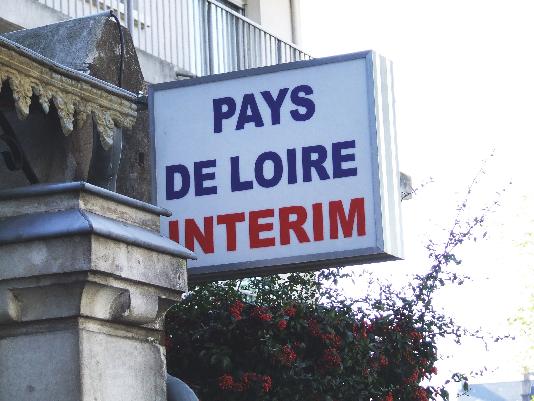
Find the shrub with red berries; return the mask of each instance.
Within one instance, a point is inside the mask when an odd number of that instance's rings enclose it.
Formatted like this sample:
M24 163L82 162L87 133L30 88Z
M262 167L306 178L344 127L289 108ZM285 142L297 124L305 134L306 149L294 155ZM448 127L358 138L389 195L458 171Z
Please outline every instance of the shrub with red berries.
M472 237L484 218L478 217L466 226L455 223L441 252L432 241L427 247L432 263L428 272L414 277L402 290L395 290L388 284L377 287L376 292L357 299L347 298L334 284L350 275L339 269L324 270L319 273L293 274L199 285L191 289L183 301L167 312L165 341L169 373L183 380L191 386L202 401L355 401L423 401L449 399L443 386L430 387L428 379L437 374L435 364L438 359L437 344L438 337L450 337L458 341L465 332L440 310L434 309L434 295L443 285L463 283L464 278L447 268L460 263L454 253L456 246ZM465 381L465 376L455 373L452 380Z
M248 289L257 295L254 303L238 290L236 281L199 286L187 296L183 302L170 310L167 317L167 352L169 372L187 382L203 401L264 400L324 401L381 400L425 401L434 398L440 389L421 387L422 381L436 373L434 364L437 359L434 336L428 329L429 325L421 321L403 305L392 299L386 312L378 313L346 301L335 301L331 292L328 303L317 302L317 297L310 298L295 296L272 300L269 294L276 292L293 280L303 283L303 275L290 275L283 278L254 279L248 282ZM318 285L311 273L307 278L307 286ZM267 290L262 290L265 280L272 281ZM338 275L337 271L330 271L330 275ZM321 290L318 286L316 295L320 296Z

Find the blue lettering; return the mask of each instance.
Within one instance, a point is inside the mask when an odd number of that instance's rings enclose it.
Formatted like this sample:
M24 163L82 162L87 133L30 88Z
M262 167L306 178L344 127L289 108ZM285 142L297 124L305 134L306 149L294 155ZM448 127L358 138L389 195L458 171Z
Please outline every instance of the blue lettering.
M249 190L253 188L253 181L241 181L240 174L240 167L239 156L235 156L231 158L231 188L232 192L235 192Z
M287 150L288 174L288 184L293 184L297 183L296 159L296 149L292 148Z
M213 106L214 128L214 133L221 133L223 128L222 124L224 119L228 119L234 115L236 111L236 103L234 99L230 97L222 97L224 98L213 99ZM226 106L226 110L222 110L224 106Z
M290 111L292 118L296 121L305 121L310 119L314 115L315 111L315 104L312 99L305 97L313 94L313 89L308 85L301 85L296 87L292 90L290 95L292 103L296 106L304 108L306 111L302 112L298 109L294 109ZM301 97L301 94L306 95Z
M214 159L212 160L208 160L196 162L194 164L195 196L201 196L208 195L217 194L217 186L213 186L205 187L204 184L205 181L211 181L215 179L215 172L204 172L204 169L209 168L216 168L216 160Z
M262 91L261 94L263 98L269 107L271 114L271 119L272 125L276 125L280 124L280 120L281 108L283 103L290 88L283 88L279 90L279 92L275 100L272 95L269 91Z
M314 146L308 146L302 148L302 157L303 179L304 182L308 182L312 181L312 169L315 170L320 180L326 180L330 178L326 169L323 165L327 158L327 151L325 147L321 145L316 145ZM312 155L316 155L317 157L312 159Z
M244 129L245 124L249 123L253 123L257 127L263 127L264 125L263 120L254 96L253 94L244 94L241 106L240 111L237 122L236 130L240 130Z
M179 199L183 197L188 193L190 186L190 175L187 167L181 164L166 166L166 199L169 200ZM175 190L175 175L180 173L181 179L181 186L179 190Z
M353 176L357 176L357 167L350 167L344 168L342 164L345 162L355 162L355 153L353 152L346 154L342 154L342 151L346 149L355 149L355 139L350 141L346 141L333 143L332 148L333 178L341 178Z
M281 180L283 173L283 163L281 157L276 153L272 151L268 151L263 153L259 155L255 163L255 176L257 183L261 186L265 188L270 188L276 186ZM271 161L273 164L273 176L270 178L266 178L264 174L264 166L266 161Z

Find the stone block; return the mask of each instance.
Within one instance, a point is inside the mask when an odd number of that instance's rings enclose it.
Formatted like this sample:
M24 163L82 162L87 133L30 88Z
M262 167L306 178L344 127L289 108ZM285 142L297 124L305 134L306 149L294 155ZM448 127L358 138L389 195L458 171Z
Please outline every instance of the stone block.
M0 192L0 400L39 401L166 401L166 375L164 349L160 344L164 316L169 307L178 301L187 289L186 259L194 257L191 252L159 234L159 217L168 211L83 183L70 183L26 188Z

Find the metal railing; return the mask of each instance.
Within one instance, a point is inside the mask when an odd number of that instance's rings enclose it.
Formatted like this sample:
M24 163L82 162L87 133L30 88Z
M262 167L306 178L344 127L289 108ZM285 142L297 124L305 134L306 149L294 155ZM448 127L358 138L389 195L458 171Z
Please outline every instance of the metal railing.
M35 0L74 19L108 10L114 10L123 25L129 27L134 43L137 48L174 65L180 70L201 76L308 59L310 56L292 44L267 31L253 21L213 0Z

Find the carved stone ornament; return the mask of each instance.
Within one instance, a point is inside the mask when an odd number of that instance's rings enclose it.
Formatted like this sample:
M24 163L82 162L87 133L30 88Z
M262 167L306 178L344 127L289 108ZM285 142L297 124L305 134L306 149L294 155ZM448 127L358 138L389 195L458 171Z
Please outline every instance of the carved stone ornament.
M113 142L114 127L131 128L136 120L137 108L134 102L104 89L104 81L100 85L61 74L55 69L50 68L46 65L6 47L0 41L0 91L3 84L8 83L12 90L16 111L19 118L24 119L28 116L32 95L36 95L44 112L48 114L51 100L57 109L63 133L67 136L73 131L75 120L78 127L82 126L89 114L93 116L103 147L108 150Z

